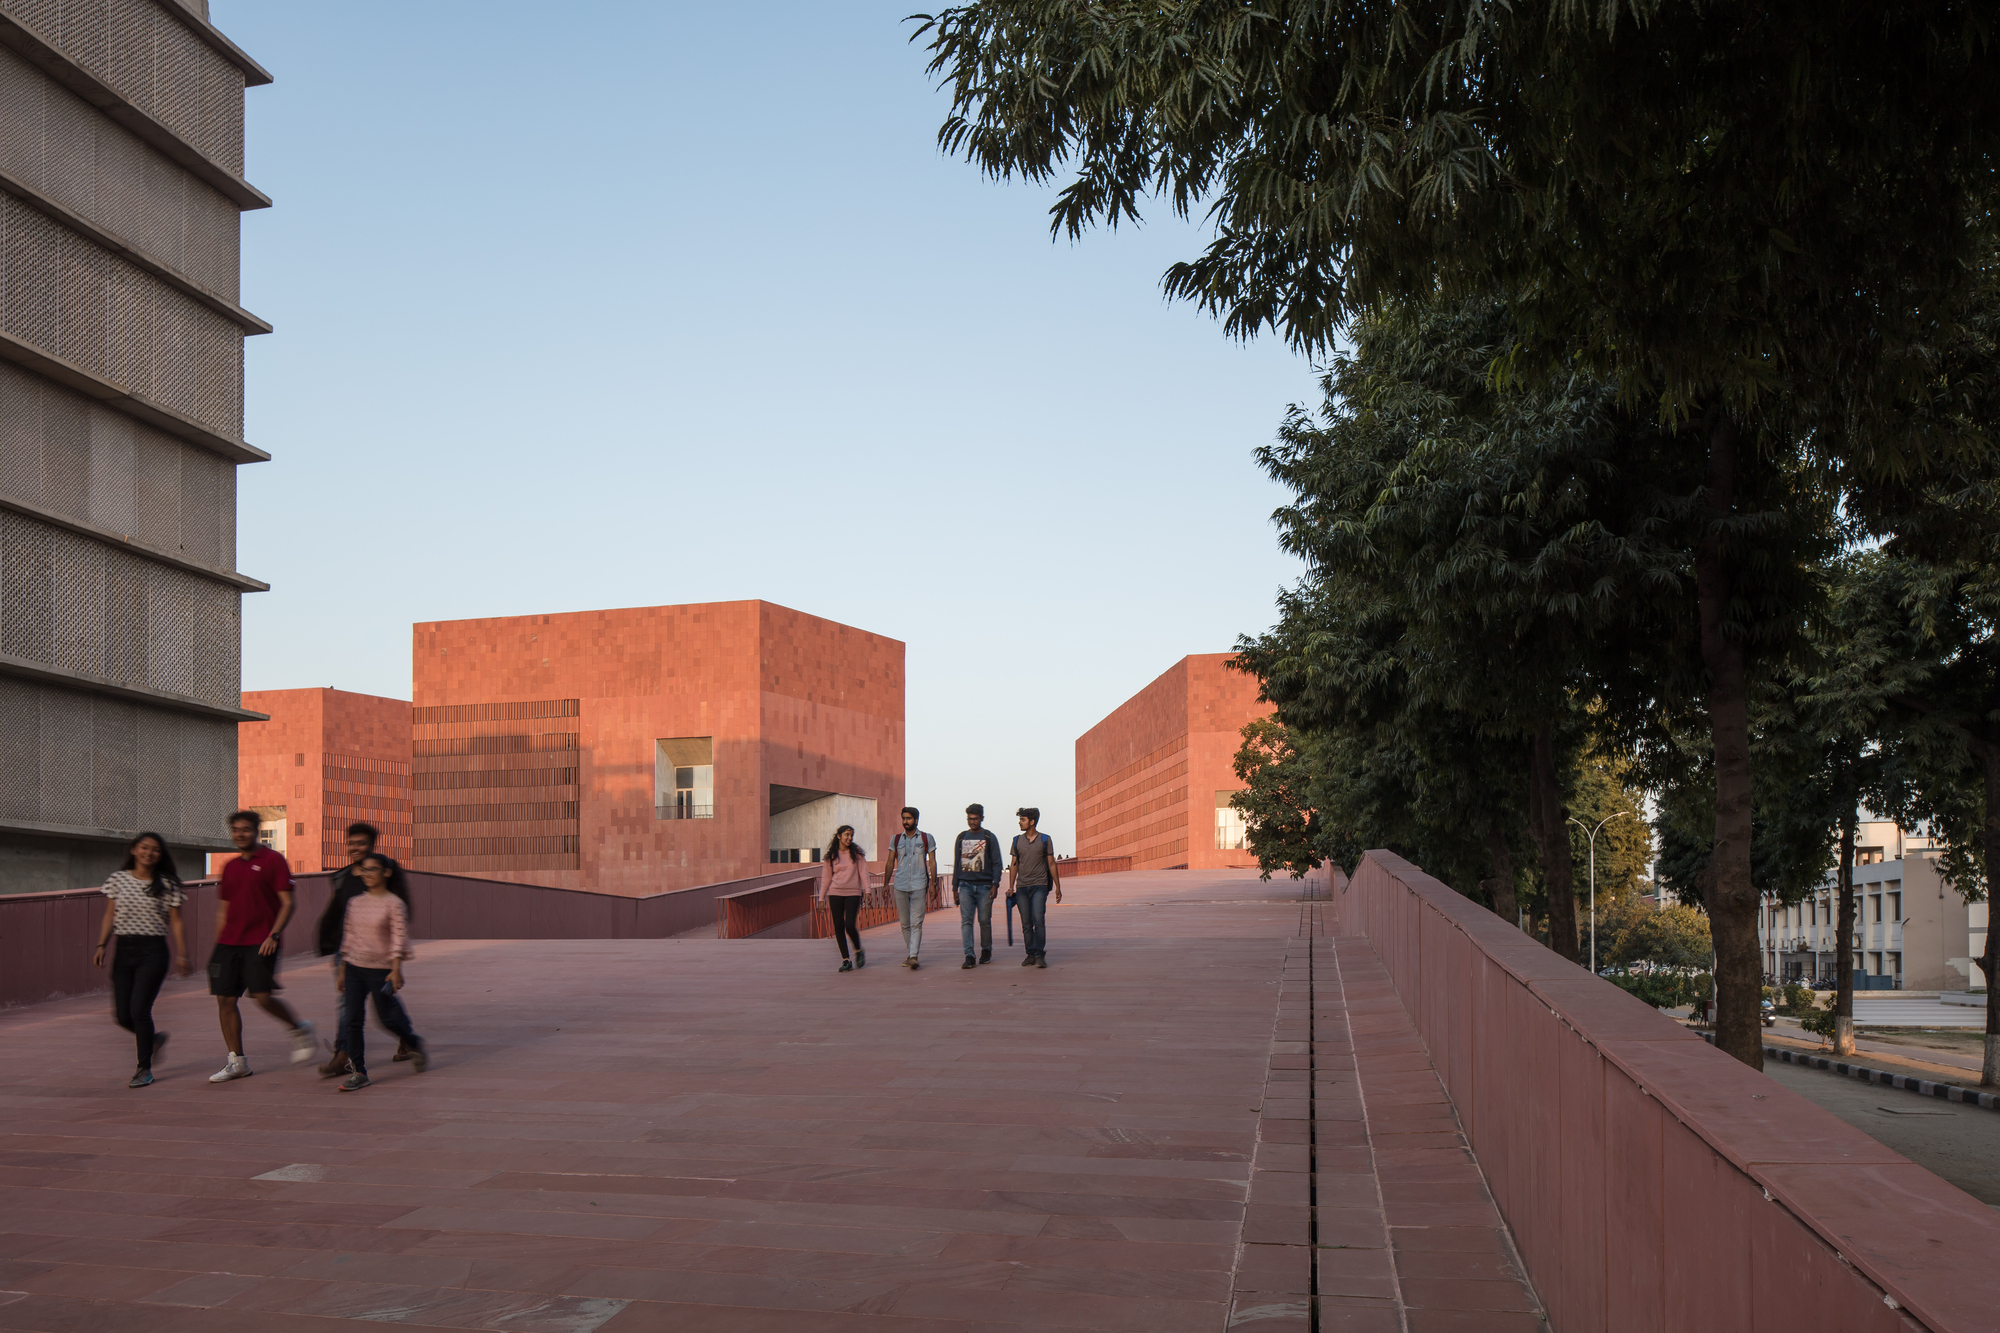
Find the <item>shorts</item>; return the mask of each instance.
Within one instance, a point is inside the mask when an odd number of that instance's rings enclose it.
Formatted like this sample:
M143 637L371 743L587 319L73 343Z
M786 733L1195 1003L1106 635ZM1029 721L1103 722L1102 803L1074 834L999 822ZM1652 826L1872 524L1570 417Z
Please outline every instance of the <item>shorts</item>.
M261 954L259 946L216 944L213 949L207 968L211 995L227 997L240 997L247 993L251 995L266 995L277 989L276 978L278 959L275 953L268 957Z

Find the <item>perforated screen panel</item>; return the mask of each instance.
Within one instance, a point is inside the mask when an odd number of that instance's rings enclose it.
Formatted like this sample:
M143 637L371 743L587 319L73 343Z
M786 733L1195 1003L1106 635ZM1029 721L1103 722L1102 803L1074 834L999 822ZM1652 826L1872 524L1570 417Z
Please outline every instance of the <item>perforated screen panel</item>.
M129 553L16 513L0 511L0 652L117 682L151 687L225 707L238 707L240 699L240 595L234 587Z
M214 161L240 176L243 172L243 73L151 0L0 0L0 5L80 65Z
M240 214L235 204L9 50L0 46L0 169L116 236L153 259L230 301L239 300Z
M242 433L242 329L182 292L76 234L11 195L0 195L0 325L10 334L235 438Z
M0 361L0 494L221 569L233 569L235 558L235 463L153 428L11 364Z
M170 712L19 679L0 677L0 818L73 826L123 830L152 829L179 840L215 842L235 797L236 727L233 723Z

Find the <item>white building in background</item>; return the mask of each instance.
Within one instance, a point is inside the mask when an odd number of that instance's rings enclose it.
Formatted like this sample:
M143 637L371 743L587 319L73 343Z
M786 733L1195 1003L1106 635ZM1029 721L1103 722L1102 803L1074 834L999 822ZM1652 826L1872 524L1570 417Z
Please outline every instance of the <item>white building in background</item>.
M1922 832L1909 832L1864 810L1857 831L1853 877L1856 902L1855 935L1850 941L1856 989L1962 990L1987 984L1976 961L1983 953L1988 922L1987 904L1968 905L1938 874L1938 844ZM1813 897L1785 908L1768 902L1760 908L1759 929L1766 973L1784 982L1831 978L1837 970L1838 867L1833 869Z

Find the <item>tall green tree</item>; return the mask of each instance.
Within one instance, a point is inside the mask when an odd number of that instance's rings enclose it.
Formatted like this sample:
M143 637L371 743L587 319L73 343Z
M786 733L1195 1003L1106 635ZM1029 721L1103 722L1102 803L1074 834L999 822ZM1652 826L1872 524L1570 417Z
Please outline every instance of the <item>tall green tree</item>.
M1297 736L1280 721L1269 717L1251 720L1242 730L1242 744L1233 759L1234 773L1246 786L1230 797L1230 805L1245 816L1249 849L1257 857L1264 880L1280 869L1299 879L1332 858L1351 868L1352 857L1329 856L1316 786L1326 760L1310 752L1316 747L1310 734Z
M1442 0L1269 0L980 0L928 17L919 32L953 101L939 141L997 177L1067 178L1051 214L1058 234L1138 219L1142 202L1159 196L1183 216L1207 204L1215 239L1165 276L1166 291L1217 313L1238 337L1273 328L1301 347L1324 352L1354 316L1399 300L1504 295L1519 336L1495 370L1529 383L1583 371L1615 386L1623 403L1652 415L1700 486L1693 597L1714 770L1714 844L1705 891L1720 963L1719 1045L1761 1066L1751 835L1750 693L1760 638L1785 636L1799 618L1756 615L1742 589L1768 555L1756 525L1744 523L1746 474L1775 460L1829 462L1861 475L1919 472L1952 442L1903 429L1900 400L1930 376L1929 351L1986 262L2000 126L2000 81L1990 78L1994 16L1961 0L1798 0L1756 7L1649 0L1599 6L1548 0L1503 5ZM1788 424L1769 427L1774 401Z
M2000 487L1980 486L1957 493L1956 513L1964 540L1961 562L1939 565L1885 554L1862 565L1855 580L1856 615L1887 665L1880 691L1902 717L1894 739L1896 767L1885 808L1905 824L1927 823L1943 843L1940 874L1967 902L1992 901L1993 866L2000 865ZM2000 1085L2000 962L2000 932L1989 927L1981 965L1988 981L1983 1084Z

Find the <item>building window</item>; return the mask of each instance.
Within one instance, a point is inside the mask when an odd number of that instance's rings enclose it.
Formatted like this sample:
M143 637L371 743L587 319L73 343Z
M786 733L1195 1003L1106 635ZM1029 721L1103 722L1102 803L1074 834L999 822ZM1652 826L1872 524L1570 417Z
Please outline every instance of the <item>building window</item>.
M1863 847L1856 850L1855 865L1870 865L1884 863L1884 847Z
M822 859L822 849L817 847L809 848L770 849L769 856L770 863L778 864L819 863Z
M1229 798L1236 793L1232 791L1215 791L1215 819L1216 849L1223 851L1239 851L1247 849L1247 823L1243 812L1229 805Z
M711 737L687 737L656 740L656 809L658 818L665 820L707 819L714 816L713 746Z
M260 820L257 840L260 845L282 854L287 851L287 807L283 806L253 807Z
M1895 892L1887 895L1890 907L1890 921L1899 923L1903 920L1901 910L1901 900L1902 896L1900 892Z

